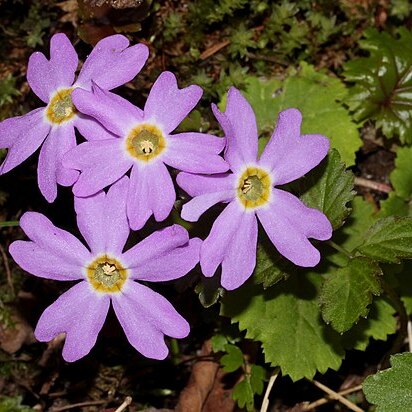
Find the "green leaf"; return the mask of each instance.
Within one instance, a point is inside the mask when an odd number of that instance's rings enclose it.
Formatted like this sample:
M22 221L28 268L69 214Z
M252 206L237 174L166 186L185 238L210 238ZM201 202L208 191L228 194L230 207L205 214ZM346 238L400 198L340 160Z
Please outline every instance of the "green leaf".
M245 379L235 385L232 396L235 401L237 401L239 407L242 408L246 407L247 411L254 411L254 396L252 388L248 377L245 377Z
M235 345L227 344L223 347L227 353L221 358L220 362L225 372L232 372L238 369L243 365L244 361L242 351Z
M394 412L407 411L411 410L412 404L412 353L402 353L391 356L391 368L377 373L366 378L363 384L363 390L368 401L377 406L377 412Z
M388 197L388 198L380 202L380 206L379 217L400 216L412 216L412 204L409 204L409 202L398 196L397 196L395 192L391 192Z
M214 353L221 351L223 352L225 350L225 346L228 342L227 337L223 335L219 334L212 336L211 341L212 345L212 349Z
M255 282L259 284L262 284L265 289L274 285L283 279L287 278L289 274L286 268L287 264L277 251L271 242L266 242L262 241L258 244L257 251L256 265L253 274Z
M345 171L345 166L341 161L340 154L335 150L331 150L324 161L319 166L304 177L290 186L299 193L303 193L301 199L307 206L321 210L328 218L335 230L343 225L345 218L349 215L351 210L346 204L354 198L355 192L353 191L354 177L351 171Z
M386 341L388 335L393 334L397 331L397 321L395 317L396 311L388 301L378 296L372 303L367 319L362 319L351 329L342 336L342 342L345 348L350 349L354 349L364 351L367 347L371 338Z
M412 315L412 261L406 261L402 262L400 271L394 275L397 281L396 289L405 307L406 311L408 315Z
M317 300L317 295L321 280L321 276L315 273L298 272L276 287L264 290L260 287L249 282L235 291L228 293L222 301L221 314L232 318L232 322L238 322L240 330L246 330L246 337L261 342L266 362L270 362L273 366L280 366L283 374L289 374L294 381L305 377L312 378L317 371L324 373L329 368L335 369L339 368L344 352L339 340L340 336L322 321Z
M250 383L253 393L260 395L263 391L264 387L264 382L266 379L266 370L262 366L256 365L252 365L250 373Z
M390 178L396 194L403 199L408 200L412 197L412 166L411 168L412 160L412 147L406 147L397 149L397 156L395 162L395 170L391 173Z
M378 277L382 274L380 267L375 263L364 257L358 257L350 260L347 266L337 270L327 278L322 287L320 296L320 300L322 307L322 316L326 323L330 323L336 331L341 333L345 332L351 328L353 324L357 322L360 317L366 317L369 311L368 307L372 301L374 295L379 295L381 291L381 285Z
M338 101L343 100L347 94L344 84L338 79L317 71L303 61L299 70L291 70L288 77L283 81L272 79L265 81L251 76L246 79L245 95L256 113L259 131L273 131L277 116L280 111L293 107L299 109L303 114L302 133L307 134L323 134L330 139L332 147L338 149L345 163L351 166L355 161L355 153L362 145L356 125L352 121L347 109Z
M395 263L399 263L401 259L412 259L412 218L408 217L392 217L379 219L369 230L365 235L364 243L356 250L365 256L381 262Z
M367 57L359 58L346 63L344 75L348 81L355 82L355 86L350 90L350 96L347 100L351 110L355 111L355 119L361 121L372 119L376 120L377 127L381 127L385 136L390 138L396 135L404 142L412 142L412 96L410 92L412 87L412 79L410 75L412 68L412 34L405 28L399 28L397 39L384 32L379 32L375 29L369 29L365 31L365 39L360 42L360 47L371 54Z

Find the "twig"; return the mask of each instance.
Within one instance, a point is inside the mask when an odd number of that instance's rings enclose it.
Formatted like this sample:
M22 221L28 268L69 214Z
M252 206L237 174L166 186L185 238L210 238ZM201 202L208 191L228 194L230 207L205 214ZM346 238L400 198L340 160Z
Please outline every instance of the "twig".
M0 243L0 253L2 257L6 273L7 278L7 282L12 292L13 296L15 296L15 291L13 283L12 278L11 272L7 256L2 245Z
M345 397L329 388L321 383L313 379L312 383L320 389L322 390L326 393L333 399L337 400L346 406L351 410L355 412L365 412L360 408L353 403L346 399Z
M76 408L86 407L89 406L102 405L108 402L106 401L108 400L97 400L95 401L87 401L79 403L73 404L51 409L51 412L59 412L68 410Z
M201 53L200 58L202 60L204 60L210 57L214 54L221 50L223 48L230 44L230 42L229 40L225 40L210 47Z
M127 396L124 401L115 411L116 412L121 412L126 408L132 403L132 398L133 397Z
M410 320L408 320L407 330L408 334L408 342L409 352L412 352L412 324Z
M308 411L317 408L317 407L325 404L334 399L332 399L332 398L328 396L329 397L324 397L317 400L303 407L303 410ZM348 394L362 390L362 385L357 385L357 386L343 390L338 392L338 394L343 396Z
M265 61L278 64L282 66L288 66L289 63L285 61L274 56L269 56L261 55L249 52L248 54L247 52L247 57L249 57L251 59Z
M387 184L374 181L370 180L360 177L356 177L355 180L355 185L367 188L385 193L389 193L393 191L392 190L391 186L387 185Z
M279 373L279 368L276 368L270 378L265 392L264 397L260 411L261 412L267 412L269 405L269 399L270 393L277 378Z

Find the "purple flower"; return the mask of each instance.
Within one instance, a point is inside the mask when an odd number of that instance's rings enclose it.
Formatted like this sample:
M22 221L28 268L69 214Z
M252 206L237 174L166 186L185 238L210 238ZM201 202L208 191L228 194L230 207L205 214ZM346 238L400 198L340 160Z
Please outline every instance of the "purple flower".
M175 76L169 72L163 72L155 82L148 97L143 111L126 100L106 91L95 85L92 92L77 89L73 93L73 100L80 111L95 118L114 135L109 139L96 133L84 134L89 141L81 144L67 154L63 160L64 166L81 171L81 175L73 188L74 195L83 197L91 195L116 181L131 169L130 181L131 185L127 202L127 213L131 228L136 230L142 228L152 213L157 221L162 221L169 215L176 199L175 189L166 165L189 172L198 173L218 173L228 170L228 164L218 154L224 149L225 139L201 133L190 133L171 134L198 102L202 94L201 88L194 85L182 89L178 88Z
M199 262L200 239L189 240L187 231L178 224L156 232L125 252L123 248L130 233L126 215L126 199L130 180L126 176L111 187L107 194L101 192L89 198L75 198L78 228L89 246L90 251L73 235L56 227L42 214L31 212L24 213L19 224L32 241L14 241L10 247L10 252L15 261L26 271L37 276L50 279L80 282L63 294L43 312L35 330L35 336L40 341L49 341L62 332L67 334L62 356L68 361L75 361L89 353L96 341L99 332L103 325L111 303L130 343L144 356L156 359L164 359L169 352L164 340L164 335L180 338L186 337L189 332L189 325L165 298L136 281L162 282L182 277Z
M217 202L230 202L214 223L209 235L202 245L200 261L202 270L205 276L212 277L218 266L222 264L221 286L229 290L239 287L252 275L256 262L256 250L258 229L257 216L274 245L281 254L297 265L305 267L315 266L320 260L320 253L307 239L329 240L332 233L332 227L325 215L316 209L308 208L297 198L289 193L274 187L288 183L302 176L316 166L326 156L329 146L328 139L320 135L300 135L301 115L297 109L289 109L280 113L275 131L259 159L257 161L258 139L256 121L252 108L236 88L230 88L228 95L226 112L222 113L213 105L213 111L224 131L227 141L225 157L230 166L232 173L209 176L181 173L177 177L178 184L194 198L183 206L182 217L189 221L197 221L201 214Z
M74 83L78 60L76 52L66 35L60 33L51 37L49 61L41 52L36 52L31 55L28 63L27 80L33 91L47 106L36 109L22 116L7 119L0 123L0 148L8 148L8 154L0 169L0 174L6 173L24 161L44 143L40 151L38 170L38 183L41 192L49 202L53 202L57 195L57 183L66 186L72 185L78 177L78 172L74 170L67 170L61 167L62 156L69 150L76 146L74 127L82 134L89 134L91 129L102 138L108 138L111 134L90 117L79 114L72 101L71 96L73 89L78 88L90 89L93 81L104 89L112 89L129 81L140 71L148 57L148 47L142 44L129 47L129 40L121 35L114 35L101 40L94 48L82 67L77 79Z

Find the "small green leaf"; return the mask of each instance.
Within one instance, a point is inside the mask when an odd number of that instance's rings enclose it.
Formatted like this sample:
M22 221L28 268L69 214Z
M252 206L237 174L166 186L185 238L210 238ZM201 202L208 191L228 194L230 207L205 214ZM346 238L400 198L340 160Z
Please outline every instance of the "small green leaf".
M222 315L231 317L232 322L238 322L240 330L246 330L246 337L261 342L266 362L270 362L273 366L280 366L283 374L289 374L294 381L305 377L312 378L317 371L324 373L328 368L337 369L340 365L344 354L339 335L323 322L320 315L320 309L317 302L317 295L321 280L321 276L316 273L298 272L277 286L264 290L259 286L248 282L240 288L227 294L222 302L221 311Z
M412 85L412 79L410 75L412 68L412 34L405 28L399 28L397 39L384 32L379 32L375 29L369 29L364 32L365 39L360 42L360 47L371 54L367 57L359 58L346 63L344 75L348 81L355 82L355 86L350 91L350 96L347 100L351 110L355 111L355 119L362 121L369 119L375 119L377 127L381 127L385 136L390 138L396 135L404 142L412 142L412 96L410 92Z
M369 344L371 338L378 340L387 340L388 335L393 334L397 331L397 321L395 317L396 311L388 301L378 296L371 305L369 314L367 319L360 319L356 325L342 336L342 342L345 348L350 349L354 349L364 351Z
M396 194L403 199L408 200L412 197L412 169L411 165L412 161L412 147L406 147L402 148L398 148L397 152L397 156L395 162L395 170L391 173L390 178Z
M327 278L323 285L320 296L320 300L322 307L322 316L326 323L330 323L336 331L342 333L348 330L357 322L360 317L366 317L369 311L368 307L372 301L373 295L379 295L381 291L381 285L378 277L382 274L380 267L372 261L363 257L358 257L350 260L347 266L337 270Z
M408 217L392 217L379 219L369 230L365 235L363 244L357 250L363 255L380 262L399 263L401 259L412 259L412 218Z
M223 347L227 353L221 358L220 362L225 372L232 372L238 369L243 365L244 361L242 351L235 345L227 344Z
M252 365L250 373L250 383L253 393L260 395L263 391L264 387L264 382L266 379L266 370L262 366L256 365Z
M391 412L410 411L412 406L412 353L402 353L391 356L391 368L377 373L366 378L363 384L363 390L368 401L377 406L377 412Z
M409 202L402 198L397 196L395 192L391 192L388 197L388 198L380 202L380 206L379 217L400 216L412 216L412 204L409 204Z
M235 401L237 401L239 408L245 408L250 412L254 410L254 396L252 388L248 377L245 377L245 379L235 385L232 396Z
M225 350L225 346L228 342L226 336L219 334L212 336L211 341L212 345L212 349L214 353L221 351L223 352Z
M352 121L346 108L338 102L346 97L347 92L343 83L339 79L317 71L303 61L299 70L291 70L288 77L283 81L272 79L266 81L252 77L247 77L245 95L256 113L259 128L261 132L273 130L279 112L292 107L299 109L303 114L302 133L307 134L323 134L330 139L332 147L338 149L347 165L354 165L355 153L360 147L362 143L356 126Z
M347 205L354 197L355 193L353 190L354 180L353 174L349 171L345 171L345 166L341 161L339 153L335 150L331 150L324 161L315 169L298 181L290 186L299 193L303 193L300 199L308 206L322 211L328 218L335 230L343 225L345 218L349 215L351 210Z

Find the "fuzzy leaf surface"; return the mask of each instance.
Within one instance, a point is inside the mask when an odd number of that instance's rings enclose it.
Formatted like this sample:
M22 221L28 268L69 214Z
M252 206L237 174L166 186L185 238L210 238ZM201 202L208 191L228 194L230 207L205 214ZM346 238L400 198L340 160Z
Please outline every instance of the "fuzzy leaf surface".
M343 225L345 219L350 213L352 209L346 205L354 198L355 192L353 191L354 179L353 173L349 171L345 171L345 166L341 161L339 153L335 150L331 150L325 160L316 168L309 173L304 177L291 185L292 191L302 194L301 199L307 206L321 210L328 218L335 230Z
M367 319L361 318L357 324L342 336L342 343L346 349L353 349L365 351L371 339L386 341L388 336L395 333L397 330L397 321L395 317L396 311L390 303L381 297L377 297L371 305L369 314Z
M221 314L230 317L233 322L239 322L239 330L246 330L246 337L261 342L266 362L270 362L274 366L280 366L283 374L289 375L294 381L306 377L311 379L317 371L324 373L328 368L335 369L339 368L344 352L340 342L340 335L323 322L317 300L317 296L321 281L320 275L316 273L301 272L296 273L278 286L263 290L261 286L248 282L240 288L227 294L222 302Z
M363 255L380 262L395 263L399 263L401 259L412 259L412 217L396 217L392 216L385 218L379 219L368 231L365 235L364 242L357 250Z
M348 166L355 163L355 153L360 147L362 143L360 139L357 127L352 121L347 109L339 102L347 96L347 90L343 83L338 79L317 71L311 66L303 62L298 70L291 70L288 77L284 80L271 79L267 81L252 77L246 78L246 85L245 96L254 109L260 131L273 131L278 113L283 110L294 107L301 111L303 116L302 129L302 134L322 134L330 139L332 147L337 149L341 154L343 160Z
M397 150L397 156L395 162L395 170L391 173L390 178L396 194L403 199L408 201L412 196L412 166L411 168L412 160L412 147L402 147Z
M384 32L379 32L375 29L365 30L365 39L360 42L360 47L369 52L369 56L356 59L345 64L345 70L344 74L347 80L356 83L350 92L350 96L347 100L351 110L355 111L355 119L359 121L370 119L376 120L377 127L381 128L385 136L389 138L399 135L401 142L412 143L412 137L412 55L412 33L405 28L399 28L397 39Z
M380 267L372 261L363 257L359 257L351 259L346 267L338 269L329 275L325 281L321 289L320 300L322 308L322 316L326 323L331 324L334 329L340 333L347 332L360 317L366 317L369 311L368 307L372 301L374 295L379 295L381 291L381 285L378 277L382 274Z
M412 353L401 353L391 356L391 368L379 372L366 378L363 384L363 390L368 401L377 406L376 412L389 412L410 411L412 403Z

